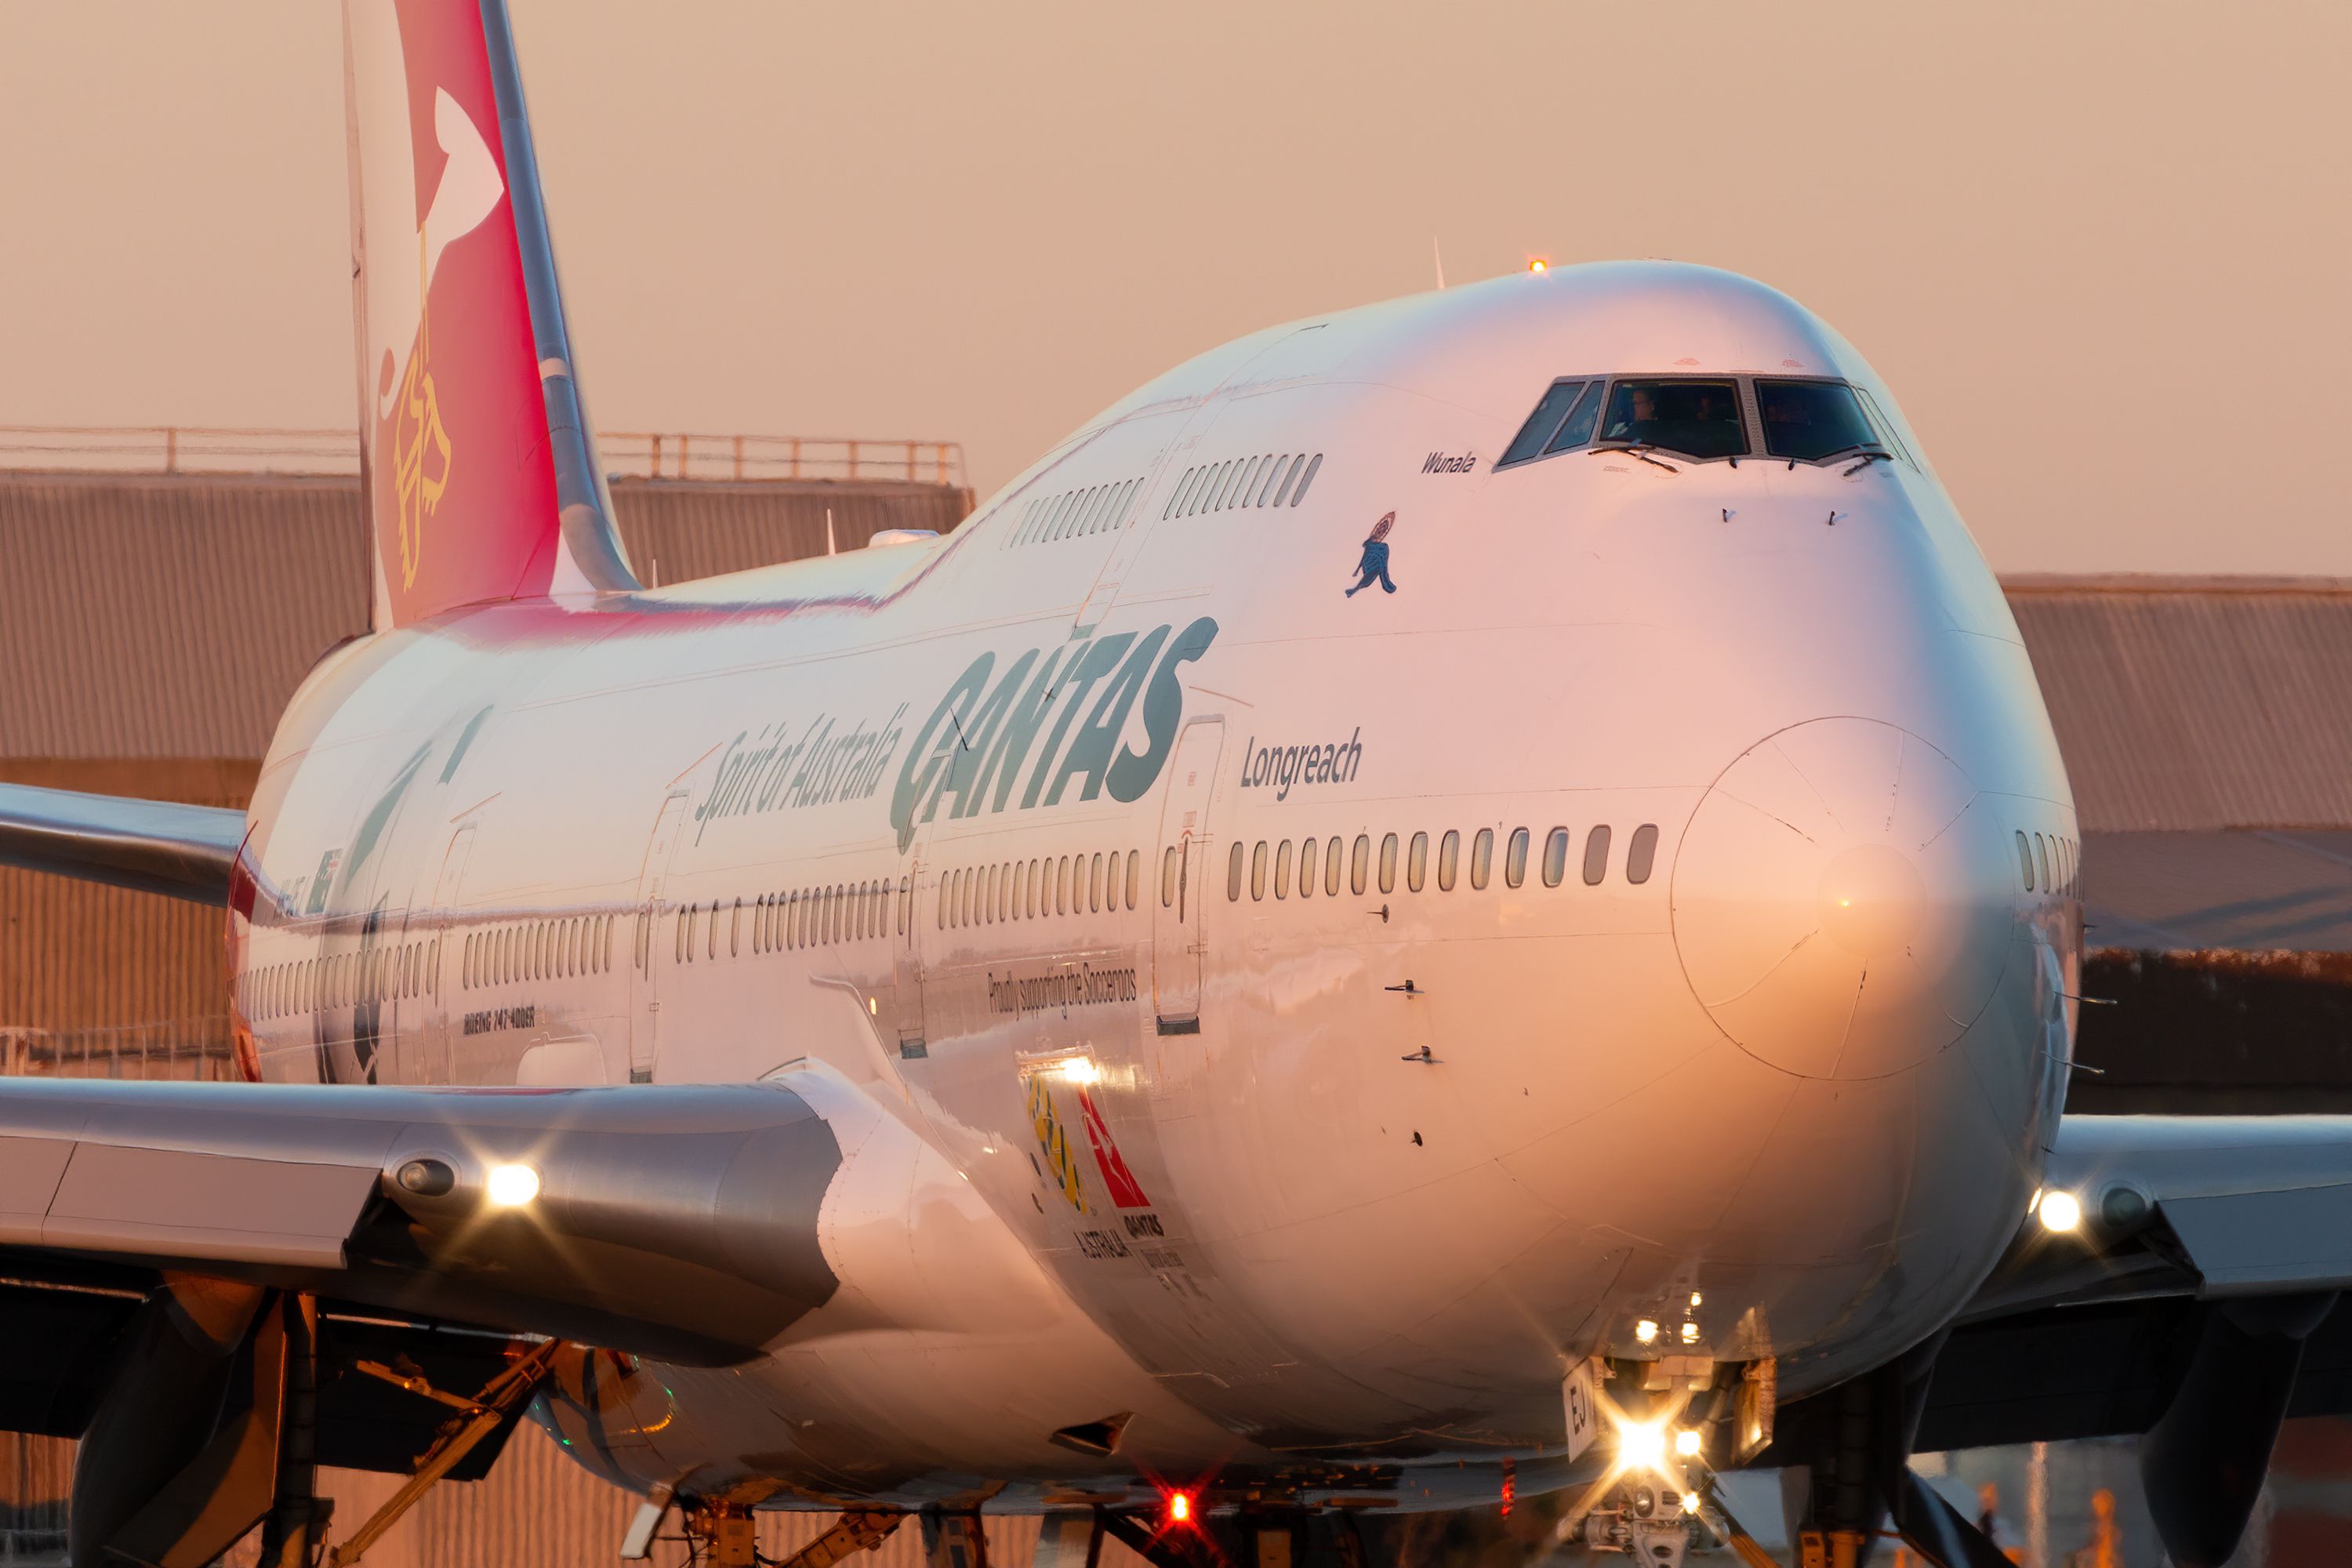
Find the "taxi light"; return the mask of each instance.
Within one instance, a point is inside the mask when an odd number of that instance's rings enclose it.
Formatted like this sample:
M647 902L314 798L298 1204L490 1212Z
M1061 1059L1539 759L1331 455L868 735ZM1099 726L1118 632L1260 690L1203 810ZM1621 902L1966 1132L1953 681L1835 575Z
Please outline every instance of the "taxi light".
M1695 1322L1685 1321L1681 1325L1680 1337L1685 1343L1696 1343L1700 1335L1699 1326Z
M2062 1189L2047 1191L2042 1196L2036 1211L2045 1229L2057 1233L2068 1233L2076 1229L2082 1219L2082 1206L2079 1199L2072 1193Z
M1635 1336L1638 1342L1643 1344L1654 1342L1658 1333L1658 1326L1654 1321L1645 1319L1638 1321L1635 1327Z
M1093 1085L1099 1077L1097 1066L1089 1057L1080 1056L1066 1058L1058 1064L1059 1074L1066 1081L1082 1087Z
M540 1174L530 1165L520 1163L506 1163L494 1166L488 1173L486 1189L488 1198L492 1205L502 1207L515 1207L528 1205L538 1195L541 1185Z
M1675 1449L1676 1454L1683 1457L1695 1457L1699 1453L1702 1446L1702 1436L1696 1429L1684 1428L1676 1432L1675 1438Z
M1166 1509L1169 1521L1172 1525L1182 1525L1190 1522L1192 1510L1192 1500L1189 1493L1183 1490L1171 1491L1167 1499Z
M1685 1492L1680 1499L1682 1510L1689 1513L1696 1513L1699 1510L1701 1500L1696 1492Z

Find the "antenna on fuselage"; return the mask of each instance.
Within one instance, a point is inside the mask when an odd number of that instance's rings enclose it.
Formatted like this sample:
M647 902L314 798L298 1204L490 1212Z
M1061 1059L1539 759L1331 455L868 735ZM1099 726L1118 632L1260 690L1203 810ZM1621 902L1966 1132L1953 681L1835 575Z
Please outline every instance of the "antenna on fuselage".
M1433 255L1434 265L1436 289L1443 291L1446 287L1443 267L1442 251L1437 235L1433 233Z
M827 546L826 553L830 557L837 552L833 509L827 507L825 510Z

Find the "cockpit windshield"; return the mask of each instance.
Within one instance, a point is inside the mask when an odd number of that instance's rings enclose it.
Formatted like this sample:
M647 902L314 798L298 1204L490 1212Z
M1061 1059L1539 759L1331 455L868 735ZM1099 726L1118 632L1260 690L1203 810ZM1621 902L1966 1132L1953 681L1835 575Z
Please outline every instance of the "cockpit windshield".
M1841 453L1885 450L1866 416L1853 388L1841 382L1769 380L1759 378L1755 384L1766 453L1794 461L1817 461Z
M1697 459L1746 456L1749 449L1740 414L1738 384L1732 380L1675 379L1619 380L1612 384L1596 446L1643 445Z

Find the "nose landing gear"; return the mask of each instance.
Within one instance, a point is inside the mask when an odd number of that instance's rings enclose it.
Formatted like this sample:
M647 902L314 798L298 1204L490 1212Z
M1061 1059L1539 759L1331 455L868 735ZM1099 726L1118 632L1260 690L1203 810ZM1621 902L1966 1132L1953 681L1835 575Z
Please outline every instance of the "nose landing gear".
M1580 1532L1581 1542L1590 1550L1623 1552L1648 1568L1683 1568L1685 1557L1695 1542L1695 1532L1705 1527L1696 1510L1696 1494L1679 1495L1652 1481L1629 1480L1620 1485L1604 1504L1585 1515Z

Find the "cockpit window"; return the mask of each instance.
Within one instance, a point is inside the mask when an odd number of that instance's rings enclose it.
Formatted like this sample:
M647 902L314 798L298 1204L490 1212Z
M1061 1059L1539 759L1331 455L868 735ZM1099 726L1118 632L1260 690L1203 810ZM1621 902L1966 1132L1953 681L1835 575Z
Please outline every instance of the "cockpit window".
M1551 448L1548 446L1588 389L1594 384L1582 380L1562 380L1552 384L1496 466L1500 468L1528 460Z
M1844 453L1886 450L1866 416L1853 387L1836 382L1759 379L1755 384L1766 452L1770 456L1798 461L1816 461Z
M1749 450L1740 414L1738 384L1732 380L1620 380L1612 386L1598 445L1649 446L1697 459L1739 457Z

